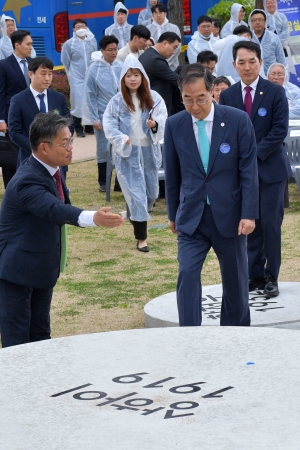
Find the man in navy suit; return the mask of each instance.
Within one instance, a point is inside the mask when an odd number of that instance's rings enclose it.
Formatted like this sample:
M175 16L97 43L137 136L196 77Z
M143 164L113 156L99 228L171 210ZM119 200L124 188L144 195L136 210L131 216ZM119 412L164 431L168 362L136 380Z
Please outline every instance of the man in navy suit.
M288 131L288 124L289 110L285 92L282 87L260 77L259 73L262 62L261 57L261 50L259 45L250 41L242 41L235 44L233 48L233 65L242 80L221 93L220 104L228 105L248 112L255 131L257 146L259 185L259 219L256 223L256 229L248 238L249 291L260 289L264 290L264 294L273 297L280 295L277 281L281 263L281 229L284 213L284 193L287 180L292 174L290 164L283 143Z
M32 39L28 31L20 30L13 32L10 36L14 51L12 55L7 58L0 61L0 132L7 133L8 129L7 120L8 122L8 112L11 98L28 87L30 83L30 79L28 75L28 62L29 62L32 49ZM5 188L17 169L14 168L6 167L2 167L2 172Z
M37 114L30 128L30 139L32 154L19 168L7 187L2 203L0 214L0 325L2 346L6 347L50 338L50 307L53 289L59 276L61 247L61 227L65 224L83 227L101 225L107 227L120 226L125 221L117 214L110 214L110 208L102 208L97 211L87 211L71 206L66 188L60 177L59 166L70 164L72 157L72 140L69 128L70 120L53 113Z
M40 112L54 111L61 116L70 117L69 109L65 98L63 94L50 89L53 75L53 65L52 61L45 57L37 57L29 61L28 66L28 73L31 80L30 86L15 96L11 99L8 118L10 139L19 147L18 166L26 159L30 156L31 152L29 137L29 128L35 117ZM75 126L72 126L71 133L73 132Z
M202 291L200 275L204 261L209 250L213 248L219 260L223 285L223 291L220 324L224 326L250 326L250 315L248 301L248 279L246 241L246 236L254 230L255 220L258 216L258 184L255 137L253 127L246 113L213 103L211 94L212 74L200 64L192 64L182 69L179 78L179 85L186 110L172 116L166 122L164 142L164 160L166 197L170 227L173 233L178 233L178 250L179 272L177 286L177 298L180 326L194 326L201 325L201 303Z

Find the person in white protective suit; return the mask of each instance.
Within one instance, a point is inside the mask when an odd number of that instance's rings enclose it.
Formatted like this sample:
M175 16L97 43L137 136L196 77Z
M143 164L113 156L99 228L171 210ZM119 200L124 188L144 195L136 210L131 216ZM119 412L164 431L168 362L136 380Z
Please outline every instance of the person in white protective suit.
M117 2L114 9L114 22L112 25L105 29L105 35L112 35L112 34L116 36L119 42L118 47L120 49L124 47L130 40L130 30L133 25L128 24L127 19L129 14L128 10L122 2Z
M288 42L290 35L289 27L287 17L282 13L278 11L278 7L277 0L263 0L263 4L264 8L267 18L267 29L277 34L283 46Z
M197 56L200 52L205 50L209 50L214 52L213 45L217 38L214 38L212 31L212 20L209 16L203 15L197 19L198 26L189 43L188 42L187 57L190 64L197 62Z
M159 38L163 33L168 32L175 32L180 38L181 34L179 28L174 24L170 23L166 16L167 16L167 11L165 6L163 3L159 3L159 4L151 8L152 14L153 19L151 24L147 26L149 30L152 37L156 44ZM179 63L178 57L179 57L181 49L181 44L179 44L175 52L171 57L167 59L169 66L173 71L178 67Z
M274 83L282 86L285 90L289 106L289 119L300 119L300 91L299 87L288 81L289 79L289 72L287 68L283 65L278 63L273 63L270 67L267 74L268 80Z
M231 16L230 20L226 22L221 31L221 37L224 38L228 36L229 35L233 34L233 31L236 27L241 25L248 26L248 24L242 20L245 16L245 9L242 5L238 3L234 3L231 7Z
M159 3L159 0L147 0L146 7L146 8L140 11L138 18L138 24L141 25L147 26L151 24L152 20L152 13L151 8Z
M14 18L6 15L2 14L0 21L0 32L1 36L0 43L0 59L3 59L8 57L14 52L13 47L11 42L10 35L15 31L17 31L16 23ZM31 55L32 59L36 57L36 53L33 47L32 48Z
M256 9L250 13L248 21L251 30L253 34L252 41L260 45L262 50L262 55L264 72L266 75L271 64L275 62L280 62L281 64L285 64L285 57L280 39L276 34L272 32L267 30L266 25L266 14L264 10Z
M78 137L85 137L85 133L81 124L84 84L86 72L92 61L91 56L97 49L97 43L95 38L87 26L86 21L78 17L73 24L73 37L65 42L63 45L61 55L61 61L65 68L68 77L70 88L70 92L71 114L73 118L76 133ZM93 134L93 130L91 126L86 128L86 132Z
M82 119L83 123L92 123L94 129L97 145L97 153L96 153L98 169L98 180L100 192L106 192L106 171L108 148L108 143L103 130L103 115L109 101L119 90L119 84L121 71L123 64L121 61L116 60L118 49L118 39L114 35L110 36L103 36L100 41L100 51L92 53L92 60L93 62L87 71L85 84Z
M120 92L110 100L103 117L103 125L105 136L112 145L112 149L117 176L130 212L130 217L134 230L134 234L137 241L137 250L148 253L149 249L147 243L147 221L151 218L149 214L158 195L158 170L161 164L161 150L159 142L163 137L165 124L167 117L167 110L163 99L156 91L150 90L150 83L144 68L136 57L130 54L125 61L121 73Z

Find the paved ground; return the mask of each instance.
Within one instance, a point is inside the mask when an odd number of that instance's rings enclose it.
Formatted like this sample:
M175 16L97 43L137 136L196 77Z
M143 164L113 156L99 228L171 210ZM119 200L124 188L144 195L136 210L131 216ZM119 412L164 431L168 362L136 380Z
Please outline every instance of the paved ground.
M89 160L95 159L96 155L96 139L94 135L88 135L87 134L85 138L80 138L76 137L76 132L75 134L73 146L73 155L72 162L84 161Z

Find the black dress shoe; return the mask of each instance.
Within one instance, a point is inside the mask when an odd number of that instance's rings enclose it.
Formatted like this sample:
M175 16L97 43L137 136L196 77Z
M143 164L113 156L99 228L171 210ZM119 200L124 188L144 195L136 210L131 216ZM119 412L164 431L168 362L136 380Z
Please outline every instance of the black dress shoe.
M78 132L76 132L77 137L81 137L81 138L85 137L85 133L82 131L83 132L80 131Z
M268 276L266 282L264 289L264 294L270 297L275 297L279 295L278 283L277 282L272 276Z
M249 292L256 290L260 290L264 289L267 281L267 278L265 277L260 277L262 278L258 278L250 280L249 281Z
M137 242L137 247L138 251L145 252L145 253L150 251L149 246L139 247Z

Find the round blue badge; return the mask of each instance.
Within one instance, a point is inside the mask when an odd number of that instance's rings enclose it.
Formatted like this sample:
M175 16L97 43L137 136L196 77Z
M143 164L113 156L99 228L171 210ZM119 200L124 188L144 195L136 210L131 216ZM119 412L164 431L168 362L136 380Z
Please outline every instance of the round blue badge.
M220 152L224 154L228 153L230 150L230 145L227 143L222 143L219 148Z
M266 116L267 112L268 111L264 108L259 108L258 111L258 115L262 117Z

